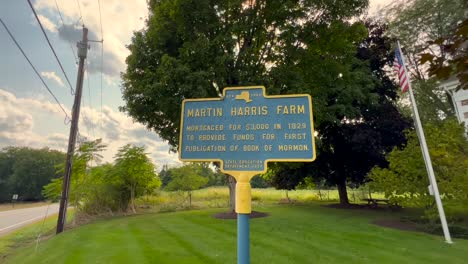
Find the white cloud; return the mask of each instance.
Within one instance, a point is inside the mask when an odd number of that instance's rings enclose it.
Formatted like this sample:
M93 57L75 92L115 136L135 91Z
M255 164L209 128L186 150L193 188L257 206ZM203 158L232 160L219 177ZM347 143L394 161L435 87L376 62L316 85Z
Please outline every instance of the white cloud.
M62 80L56 73L52 71L53 72L40 72L41 76L46 77L46 78L54 81L62 87L64 86L64 84Z
M105 74L114 77L118 77L120 72L125 70L125 58L128 56L129 52L125 46L130 43L133 31L143 28L144 24L144 19L148 16L147 0L126 1L116 0L101 0L102 21L103 29L103 36L101 36L101 32L98 1L94 0L80 0L81 6L81 12L85 25L89 28L90 39L97 40L104 39L104 65L103 70ZM57 3L61 10L66 24L75 26L80 16L76 1L67 1L62 0ZM95 72L100 71L100 57L101 51L100 44L93 43L88 54L90 62L90 71ZM40 11L48 11L52 13L56 12L55 0L37 0L34 5ZM73 34L72 39L81 38L81 34ZM59 35L62 27L58 28ZM74 39L73 43L77 42Z
M0 89L0 148L11 145L18 146L43 147L47 146L54 149L65 151L68 143L69 126L63 123L64 114L57 105L44 99L26 98L16 97L13 93ZM114 156L120 147L129 144L144 146L155 164L160 168L165 164L174 165L179 163L176 154L168 152L169 146L153 132L148 131L143 125L133 122L131 118L124 114L104 105L102 113L96 109L85 106L81 108L80 114L79 131L80 136L89 139L103 138L103 143L108 145L107 149L103 154L103 162L112 162ZM69 114L70 110L64 107Z
M44 28L53 33L57 33L57 28L55 24L48 18L42 15L38 15L40 21Z
M112 161L119 148L127 144L131 144L141 146L145 146L147 152L159 169L165 164L174 165L178 164L177 155L173 153L169 153L169 148L167 143L163 142L155 132L148 131L143 125L136 123L129 117L123 113L115 111L107 106L103 106L102 116L100 111L84 106L81 111L80 124L80 134L85 137L90 139L95 138L103 138L103 142L108 145L107 150L103 153L104 157L104 161Z
M32 131L34 127L34 119L32 113L23 110L28 106L25 106L21 98L16 98L16 96L9 92L0 89L0 146L15 145L29 145L33 146L41 140L40 136L34 134Z

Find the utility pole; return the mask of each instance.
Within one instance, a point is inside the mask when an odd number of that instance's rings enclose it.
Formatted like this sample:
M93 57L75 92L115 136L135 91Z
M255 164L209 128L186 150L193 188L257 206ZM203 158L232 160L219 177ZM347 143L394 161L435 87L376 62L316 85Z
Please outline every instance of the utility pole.
M78 50L79 64L73 108L71 124L67 154L66 158L65 171L62 188L62 193L57 224L56 234L63 232L65 223L69 196L70 180L72 168L72 164L77 134L81 102L84 71L84 63L87 55L88 45L88 28L83 27L82 41L77 43Z

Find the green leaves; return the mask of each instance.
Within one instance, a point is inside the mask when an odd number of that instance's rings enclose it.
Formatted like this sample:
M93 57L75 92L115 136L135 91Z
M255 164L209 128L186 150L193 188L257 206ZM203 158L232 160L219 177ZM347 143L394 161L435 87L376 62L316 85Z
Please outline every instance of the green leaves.
M6 202L11 200L13 194L18 194L20 200L35 201L44 199L42 193L42 187L54 179L61 176L54 168L58 165L63 165L65 162L65 155L64 153L46 148L40 149L35 149L24 147L8 147L0 150L0 202Z
M145 192L153 190L160 186L161 183L155 172L155 167L146 154L144 147L133 146L128 144L119 149L119 150L115 157L114 173L117 174L123 186L129 190L135 190L135 197L145 194Z
M324 90L334 87L338 74L353 71L348 60L354 56L356 44L365 38L366 30L360 23L348 24L347 19L359 14L367 5L367 0L354 0L345 2L309 0L305 1L289 0L280 2L263 0L247 2L240 0L233 1L209 0L198 1L186 0L173 1L160 0L150 2L150 15L145 29L135 33L129 48L131 53L127 59L127 69L123 76L123 98L126 104L121 110L125 111L137 121L154 130L176 150L178 145L181 103L183 99L192 98L218 97L224 87L246 85L265 85L271 94L285 94L300 91L313 94L320 106L320 100L327 101L329 96L341 95L345 88L342 84L339 91L319 93L317 87ZM364 82L354 84L353 90L359 89ZM352 107L345 107L344 111L352 112ZM350 105L350 100L343 100L344 104ZM324 118L335 118L331 115ZM318 122L323 117L319 115Z
M97 214L118 211L126 211L129 207L135 211L133 200L138 197L156 190L161 185L161 181L155 172L155 167L145 152L145 148L130 145L126 145L119 149L114 164L105 163L107 164L98 165L101 157L100 153L107 147L99 139L94 141L84 142L75 154L73 158L73 162L70 192L70 201L77 209L90 214ZM43 188L43 195L49 199L55 200L61 196L63 177L54 180ZM59 166L58 170L63 176L63 166Z
M203 167L199 164L195 163L190 163L178 168L171 169L171 173L172 179L167 186L167 190L193 191L199 189L207 183L208 179L202 176L201 176Z
M455 120L449 119L441 123L430 123L425 128L425 133L431 157L440 192L444 200L444 203L450 204L451 210L448 210L447 215L453 218L460 214L462 211L467 209L466 205L468 201L468 185L464 184L468 181L468 143L464 135L464 127ZM387 157L389 164L389 169L384 169L377 167L373 168L369 175L373 186L378 189L385 192L386 197L405 206L417 206L429 208L433 211L433 197L428 195L428 191L427 187L429 184L427 173L418 139L414 131L408 131L408 144L402 149L395 148ZM427 215L432 215L430 211Z

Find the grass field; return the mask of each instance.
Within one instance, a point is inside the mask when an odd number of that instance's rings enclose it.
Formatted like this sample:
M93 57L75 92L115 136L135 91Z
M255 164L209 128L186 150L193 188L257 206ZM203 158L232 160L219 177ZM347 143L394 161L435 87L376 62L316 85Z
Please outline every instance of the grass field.
M187 209L188 205L188 201L187 196L179 192L167 192L163 191L155 195L141 197L137 201L138 206L147 206L151 207L156 211L168 212L175 211L182 209ZM224 185L219 187L211 187L198 190L193 192L192 207L197 208L221 208L229 206L229 189ZM293 190L288 192L289 198L294 202L298 202L305 203L315 201L329 202L338 201L339 198L337 190ZM262 189L252 189L252 203L255 205L262 205L275 204L282 200L286 200L286 192L283 190L276 190L272 188L266 188ZM348 196L351 203L360 203L362 198L368 198L368 194L366 189L348 189ZM383 194L379 193L372 193L372 198L384 198Z
M277 205L257 206L253 209L270 213L270 217L251 219L251 263L424 263L465 263L468 258L468 240L455 240L455 244L449 245L443 242L443 238L422 233L402 231L376 226L370 223L374 219L382 217L397 217L385 211L353 210L334 209L312 204L310 205ZM41 243L35 252L35 245L17 249L12 256L5 259L6 263L157 263L236 263L236 221L216 219L211 216L216 213L224 209L206 209L200 210L142 215L104 220L76 228Z

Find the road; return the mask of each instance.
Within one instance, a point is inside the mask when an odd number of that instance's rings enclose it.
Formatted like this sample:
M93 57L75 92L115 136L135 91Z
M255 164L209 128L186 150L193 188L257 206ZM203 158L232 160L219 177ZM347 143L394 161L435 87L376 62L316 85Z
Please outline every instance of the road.
M12 210L0 212L0 236L2 236L13 231L31 223L42 220L46 215L49 216L58 213L59 209L59 204L52 204L48 206L44 206L28 208Z

